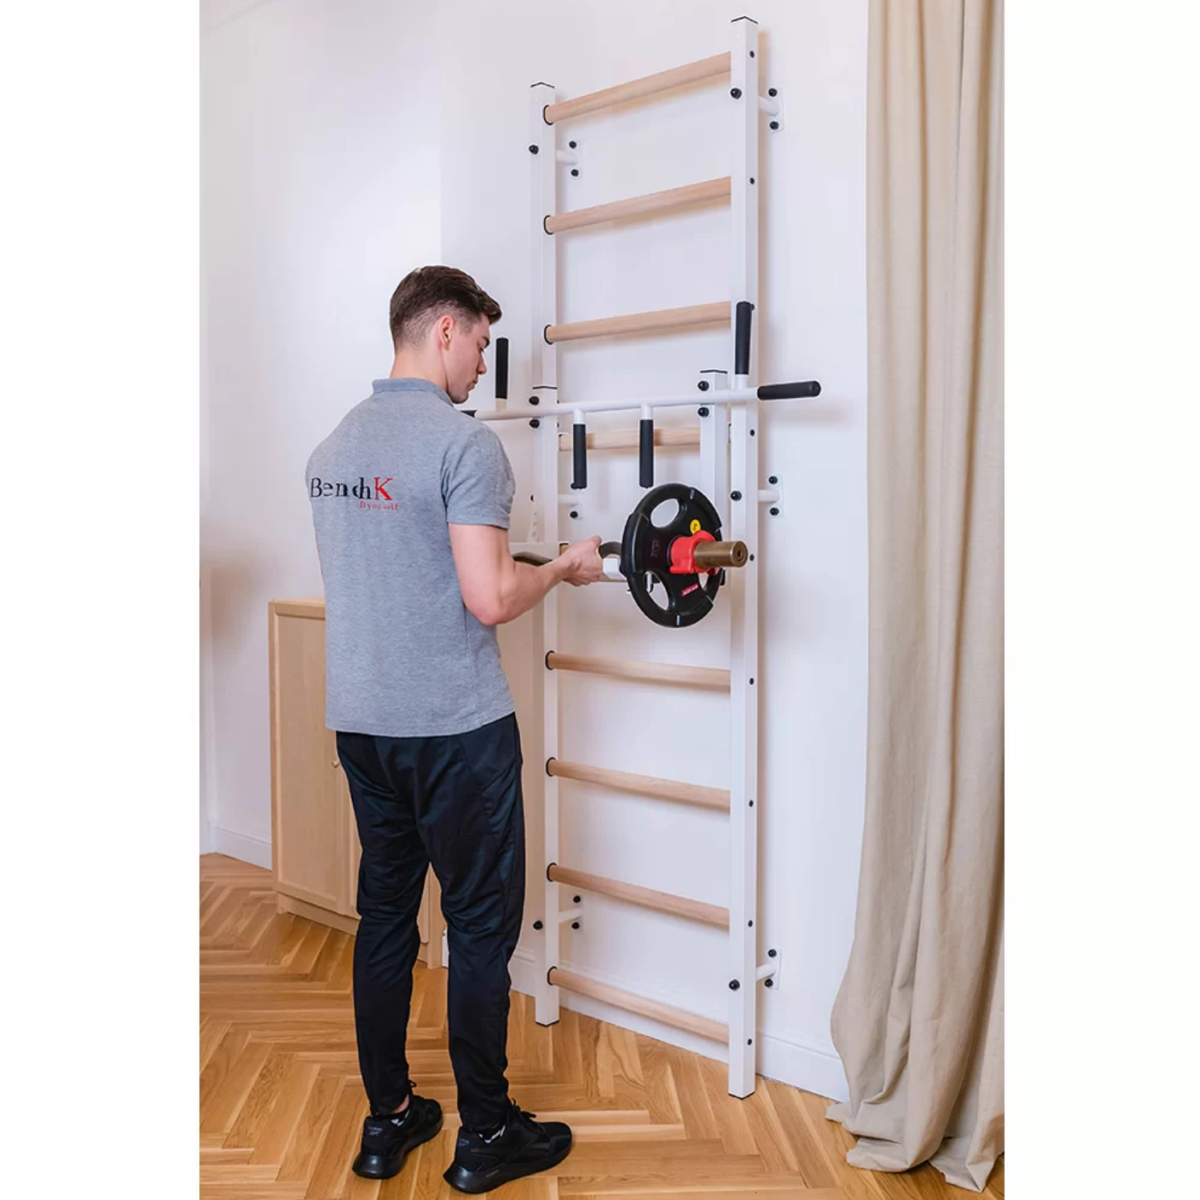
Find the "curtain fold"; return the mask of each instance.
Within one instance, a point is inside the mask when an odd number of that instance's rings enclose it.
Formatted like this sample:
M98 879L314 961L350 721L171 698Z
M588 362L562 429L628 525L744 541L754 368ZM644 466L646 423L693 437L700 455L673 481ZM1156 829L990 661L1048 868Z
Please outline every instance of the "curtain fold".
M1002 0L870 0L868 83L869 697L866 815L854 943L832 1017L832 1035L847 1072L850 1100L828 1111L859 1139L847 1160L856 1167L899 1172L929 1160L959 1187L981 1191L1003 1147L1003 355Z

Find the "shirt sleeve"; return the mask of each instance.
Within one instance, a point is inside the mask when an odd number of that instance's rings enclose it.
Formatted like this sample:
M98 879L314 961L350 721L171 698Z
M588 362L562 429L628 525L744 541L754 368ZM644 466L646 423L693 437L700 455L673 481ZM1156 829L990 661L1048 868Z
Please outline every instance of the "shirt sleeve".
M484 425L472 424L469 435L448 455L443 472L443 492L448 523L467 525L489 525L509 530L515 487L513 471L503 446L495 433Z

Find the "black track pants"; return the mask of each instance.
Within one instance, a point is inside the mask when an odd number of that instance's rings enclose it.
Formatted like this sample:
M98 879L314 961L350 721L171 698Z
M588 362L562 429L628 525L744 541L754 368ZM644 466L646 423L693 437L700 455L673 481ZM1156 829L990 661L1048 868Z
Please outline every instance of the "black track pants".
M467 733L434 737L397 738L338 732L336 746L348 780L362 849L357 898L360 921L354 953L353 989L360 1068L369 1100L375 1112L390 1111L405 1099L409 1077L405 1047L412 992L412 973L419 949L417 920L427 869L431 863L441 886L450 952L448 991L449 1051L457 1083L459 1115L465 1130L492 1128L502 1119L508 1089L505 1075L510 979L508 965L518 940L523 914L525 883L525 847L520 738L514 714Z

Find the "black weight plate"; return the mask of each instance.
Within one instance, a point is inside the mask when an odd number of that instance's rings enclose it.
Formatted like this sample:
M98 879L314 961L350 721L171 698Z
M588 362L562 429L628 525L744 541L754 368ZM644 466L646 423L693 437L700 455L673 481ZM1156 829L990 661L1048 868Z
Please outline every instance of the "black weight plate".
M631 593L642 612L658 624L670 627L690 626L704 617L711 609L721 582L720 576L671 574L670 546L677 537L690 535L693 521L717 540L721 537L719 515L705 494L684 484L670 483L654 488L644 496L628 518L622 539L621 570L628 581ZM659 527L650 518L657 507L667 500L677 501L677 512L667 526ZM667 602L665 608L653 598L646 580L649 574L663 587Z

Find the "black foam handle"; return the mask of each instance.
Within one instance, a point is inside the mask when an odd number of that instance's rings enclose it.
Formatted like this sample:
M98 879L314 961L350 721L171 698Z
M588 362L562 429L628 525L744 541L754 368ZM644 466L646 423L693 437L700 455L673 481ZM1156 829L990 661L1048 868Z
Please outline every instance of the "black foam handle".
M739 301L736 306L735 337L735 376L746 376L750 374L752 314L755 307L750 301Z
M773 400L814 397L820 394L821 388L819 381L812 380L759 386L757 390L758 399L766 401Z
M651 418L643 418L640 422L639 457L639 482L641 487L648 488L654 486L654 424Z
M573 477L572 488L578 490L587 488L587 476L586 425L579 423L573 423Z
M509 340L505 337L499 337L496 342L495 367L496 371L495 394L496 399L506 399L508 395L509 351Z

